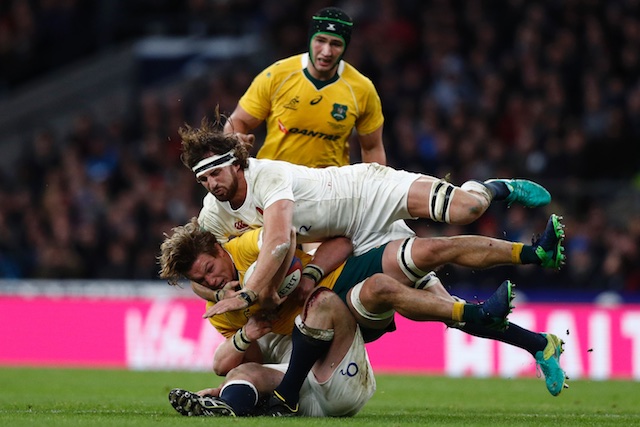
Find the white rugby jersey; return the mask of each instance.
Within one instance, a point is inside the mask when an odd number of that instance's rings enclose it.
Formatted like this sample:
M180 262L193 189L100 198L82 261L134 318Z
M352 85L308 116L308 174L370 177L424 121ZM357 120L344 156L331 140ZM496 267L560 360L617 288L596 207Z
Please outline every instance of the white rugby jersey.
M419 175L374 164L358 164L339 167L311 168L280 161L250 158L245 174L247 185L247 196L244 204L235 211L228 202L220 202L211 194L206 195L199 217L200 225L215 235L221 243L246 231L263 225L263 211L277 200L294 200L293 224L297 231L299 243L322 241L335 236L346 236L352 239L356 255L383 243L413 234L404 224L392 224L395 220L410 218L407 209L407 194L410 185Z

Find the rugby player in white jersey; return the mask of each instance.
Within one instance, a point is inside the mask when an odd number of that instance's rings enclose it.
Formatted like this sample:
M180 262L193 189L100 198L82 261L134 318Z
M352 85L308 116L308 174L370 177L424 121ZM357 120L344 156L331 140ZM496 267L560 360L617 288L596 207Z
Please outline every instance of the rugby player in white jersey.
M266 306L276 306L278 298L274 289L266 289L291 244L289 229L295 227L298 243L323 241L336 236L348 237L352 241L355 255L359 255L384 243L413 235L400 219L424 218L454 224L467 224L482 216L493 200L503 200L509 204L518 203L527 207L543 206L550 202L551 196L542 186L527 180L499 179L484 182L468 181L459 187L439 178L394 169L374 163L317 169L271 160L249 158L247 147L235 135L224 135L218 123L203 119L200 128L185 127L178 130L182 140L182 162L194 172L197 180L208 190L199 217L200 226L214 234L221 243L256 227L264 226L263 249L260 253L256 270L245 286ZM254 301L231 298L216 304L217 313L243 309ZM329 271L344 262L343 258L327 262ZM310 283L300 283L306 292L311 289ZM406 257L412 259L409 247Z

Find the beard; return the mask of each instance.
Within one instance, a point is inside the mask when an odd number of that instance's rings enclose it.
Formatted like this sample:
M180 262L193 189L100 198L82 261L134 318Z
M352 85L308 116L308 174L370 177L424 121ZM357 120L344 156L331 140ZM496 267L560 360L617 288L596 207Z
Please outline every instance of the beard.
M218 188L212 193L217 200L223 202L229 202L235 195L238 189L238 185L237 178L234 178L226 188Z

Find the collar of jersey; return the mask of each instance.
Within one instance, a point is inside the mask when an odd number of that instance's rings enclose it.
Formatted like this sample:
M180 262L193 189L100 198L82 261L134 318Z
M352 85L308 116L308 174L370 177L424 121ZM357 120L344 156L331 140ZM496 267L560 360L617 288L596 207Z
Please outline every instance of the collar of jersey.
M338 69L335 75L331 78L327 80L319 80L313 77L310 73L307 68L309 58L308 54L303 56L303 71L305 75L312 83L318 90L331 84L338 80L342 71L344 67L343 61L341 60L338 66Z

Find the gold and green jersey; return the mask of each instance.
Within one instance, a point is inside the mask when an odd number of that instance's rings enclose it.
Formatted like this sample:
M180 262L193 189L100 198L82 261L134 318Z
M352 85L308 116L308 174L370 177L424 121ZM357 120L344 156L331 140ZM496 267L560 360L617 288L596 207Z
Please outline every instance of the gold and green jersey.
M336 76L328 81L319 81L313 78L306 69L309 59L308 52L275 62L257 76L239 102L240 106L251 115L266 122L267 135L263 145L257 154L258 158L275 159L312 167L340 166L349 164L349 139L353 130L362 135L370 134L381 126L384 120L379 96L372 82L344 60L340 62Z
M229 253L236 267L241 283L243 283L244 275L251 264L256 261L261 247L261 238L262 228L249 231L223 244L223 248ZM259 304L255 304L243 310L230 312L214 316L208 320L221 334L227 338L231 337L235 332L247 323L249 317L261 309ZM295 317L301 312L302 306L298 304L292 299L287 299L277 309L272 331L277 334L289 334L293 331ZM344 263L322 280L321 285L332 289L344 267ZM297 249L296 254L304 266L311 260L311 256ZM212 306L214 302L207 302L207 309Z

